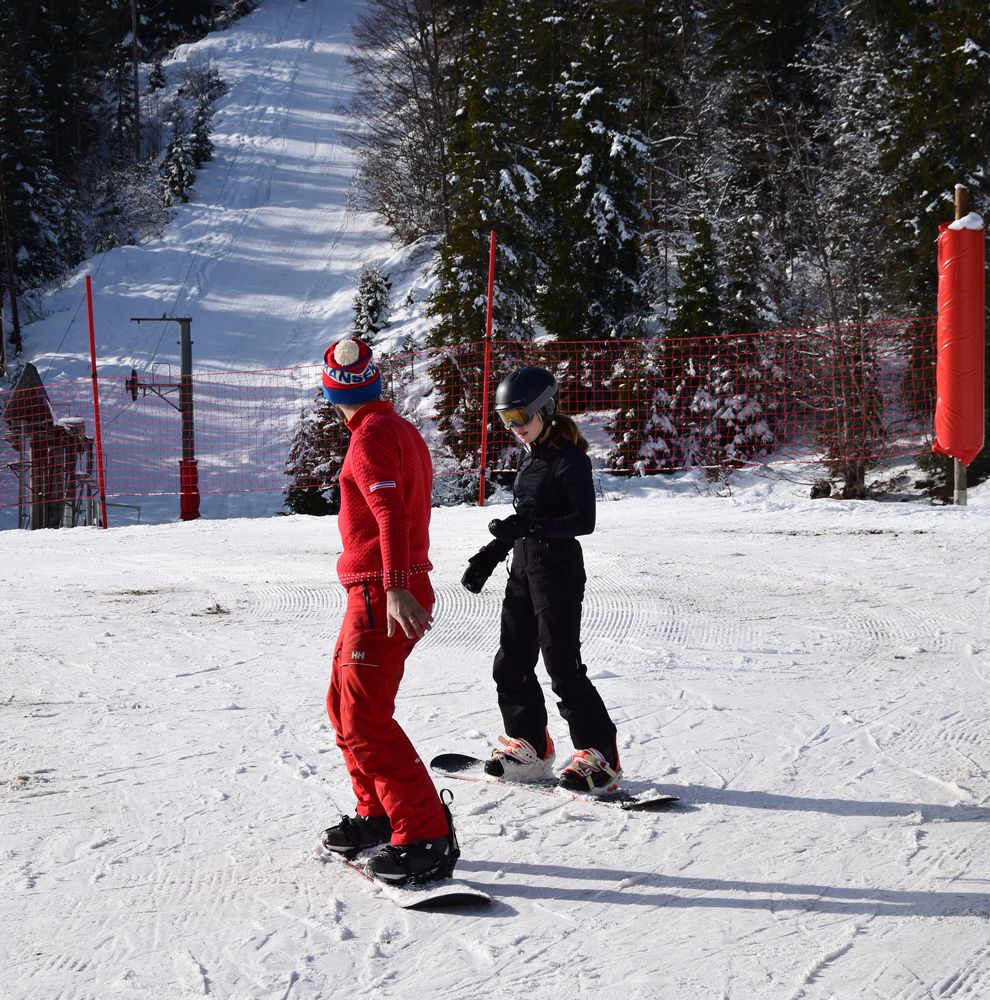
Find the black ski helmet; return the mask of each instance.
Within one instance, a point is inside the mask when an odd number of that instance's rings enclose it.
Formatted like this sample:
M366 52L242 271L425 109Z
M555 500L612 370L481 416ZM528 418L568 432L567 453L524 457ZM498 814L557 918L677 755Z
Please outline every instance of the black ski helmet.
M519 426L528 422L535 415L539 415L544 422L549 422L558 411L559 391L557 380L550 372L540 367L528 366L514 371L501 381L495 394L495 408L506 427Z

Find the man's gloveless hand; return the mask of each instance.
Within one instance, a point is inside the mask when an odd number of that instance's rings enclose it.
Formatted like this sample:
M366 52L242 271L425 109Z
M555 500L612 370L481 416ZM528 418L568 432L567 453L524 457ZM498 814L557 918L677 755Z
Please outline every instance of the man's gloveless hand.
M397 623L408 638L421 638L432 626L433 616L423 607L409 590L401 588L393 588L386 591L387 634L390 638L394 634Z

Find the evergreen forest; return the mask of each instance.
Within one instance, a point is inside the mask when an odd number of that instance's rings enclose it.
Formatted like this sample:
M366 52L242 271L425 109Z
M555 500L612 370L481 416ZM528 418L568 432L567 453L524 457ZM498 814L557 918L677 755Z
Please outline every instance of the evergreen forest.
M370 0L358 26L354 65L362 84L354 111L361 122L359 194L404 244L428 235L439 239L442 284L432 303L440 340L476 335L486 279L488 230L497 229L500 248L496 320L499 336L525 338L538 329L563 340L613 337L648 328L701 333L840 323L934 310L933 244L939 223L952 219L954 185L967 185L975 212L985 204L990 153L990 7L967 0L543 0Z
M438 282L430 304L433 342L439 346L478 341L484 329L489 232L496 229L499 246L493 329L499 339L573 341L666 337L667 387L648 407L619 405L615 467L736 463L773 444L773 419L752 392L743 399L737 385L753 384L758 358L689 347L727 335L934 314L936 289L935 242L939 224L953 219L955 186L966 186L972 211L985 209L990 153L990 6L965 0L425 0L369 0L356 28L358 198L390 227L398 243L434 239L438 252ZM834 424L846 424L853 401L866 439L877 419L871 384L878 362L850 339L842 343L852 384L841 389ZM839 470L851 495L862 495L863 463ZM452 369L437 379L453 401L467 391ZM615 392L635 397L634 372L616 372ZM691 429L718 410L723 414L701 437ZM931 347L917 348L911 363L931 366Z

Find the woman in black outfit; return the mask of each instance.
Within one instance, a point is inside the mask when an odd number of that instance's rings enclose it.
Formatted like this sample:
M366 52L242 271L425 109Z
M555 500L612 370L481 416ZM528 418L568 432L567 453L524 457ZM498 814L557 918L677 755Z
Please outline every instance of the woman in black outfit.
M615 789L621 774L616 746L616 730L600 696L590 679L580 654L580 619L586 579L579 535L591 534L595 525L595 493L587 443L572 419L558 412L558 386L553 374L541 368L527 367L514 372L501 382L496 393L496 411L523 447L513 489L515 514L488 524L494 540L472 558L461 583L476 593L511 549L513 556L501 613L500 647L495 657L493 673L506 734L484 767L488 774L514 781L536 781L553 777L554 745L547 728L547 710L535 669L540 652L576 752L557 782L566 789L601 794Z

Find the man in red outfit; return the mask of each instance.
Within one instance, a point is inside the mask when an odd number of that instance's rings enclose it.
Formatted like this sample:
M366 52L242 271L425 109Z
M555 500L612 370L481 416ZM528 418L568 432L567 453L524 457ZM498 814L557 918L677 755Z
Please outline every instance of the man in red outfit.
M327 709L350 775L357 802L356 814L322 833L325 849L348 854L385 844L366 864L371 875L393 884L428 881L450 876L459 853L449 811L438 795L427 770L394 716L395 699L408 655L431 624L434 595L429 578L429 524L431 511L432 465L429 451L417 429L380 398L381 376L368 345L348 338L331 346L324 355L323 394L339 409L352 436L339 477L341 506L338 520L343 550L337 565L338 578L347 591L345 616L334 653Z

